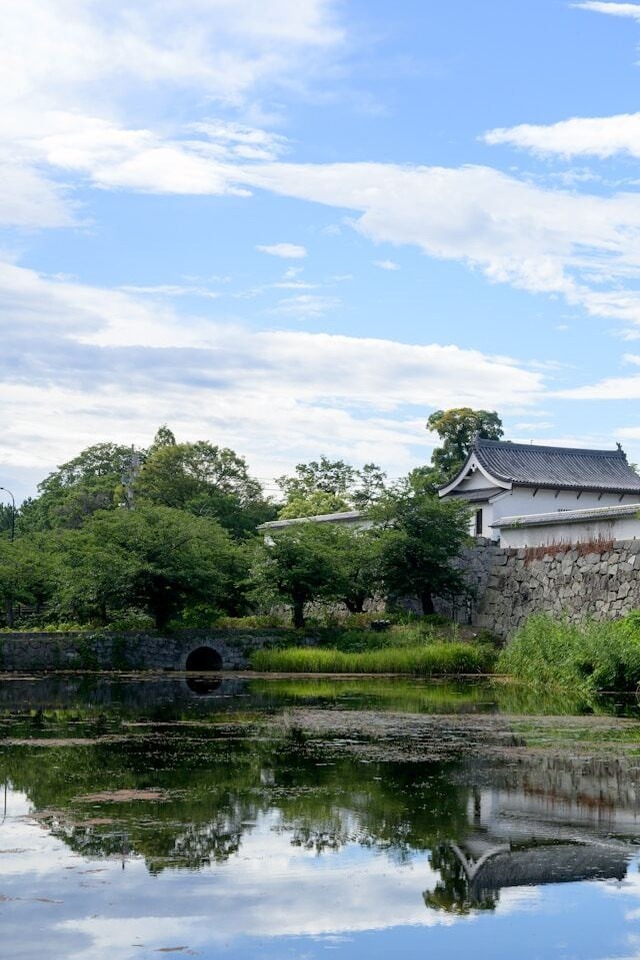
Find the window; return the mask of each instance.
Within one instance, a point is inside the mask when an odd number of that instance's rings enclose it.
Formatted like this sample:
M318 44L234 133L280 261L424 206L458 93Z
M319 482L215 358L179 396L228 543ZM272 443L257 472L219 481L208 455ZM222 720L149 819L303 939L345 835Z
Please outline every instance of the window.
M479 537L483 535L483 509L477 509L475 516L475 535Z

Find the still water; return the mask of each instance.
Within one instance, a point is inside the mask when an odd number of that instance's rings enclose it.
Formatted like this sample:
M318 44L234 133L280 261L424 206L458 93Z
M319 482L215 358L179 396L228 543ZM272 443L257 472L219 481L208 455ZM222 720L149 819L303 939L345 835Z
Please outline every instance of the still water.
M0 956L20 960L142 960L170 954L207 958L295 960L373 958L575 958L597 960L640 958L640 726L635 705L622 701L599 705L533 700L522 692L476 684L467 687L400 681L122 679L118 681L60 678L0 681Z

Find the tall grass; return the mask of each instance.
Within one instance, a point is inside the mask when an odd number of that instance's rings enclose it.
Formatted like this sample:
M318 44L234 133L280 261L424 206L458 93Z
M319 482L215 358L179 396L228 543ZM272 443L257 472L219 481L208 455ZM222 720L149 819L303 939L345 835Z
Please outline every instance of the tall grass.
M501 653L497 665L498 671L526 681L535 686L561 687L594 691L635 689L640 682L640 612L632 612L620 620L613 622L586 621L579 626L540 615L530 618Z
M335 649L311 648L294 648L256 651L252 657L252 667L258 671L287 673L402 674L426 676L490 673L495 661L495 652L489 647L459 643L434 644L415 647L387 648L358 652L347 652Z

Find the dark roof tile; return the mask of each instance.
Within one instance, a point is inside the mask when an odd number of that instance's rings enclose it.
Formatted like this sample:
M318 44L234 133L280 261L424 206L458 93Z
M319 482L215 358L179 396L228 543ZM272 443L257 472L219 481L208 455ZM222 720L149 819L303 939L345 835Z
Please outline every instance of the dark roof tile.
M473 450L482 466L496 479L519 486L532 486L571 489L598 490L620 493L640 493L640 478L630 466L623 451L619 449L614 451L539 446L479 439L474 442Z

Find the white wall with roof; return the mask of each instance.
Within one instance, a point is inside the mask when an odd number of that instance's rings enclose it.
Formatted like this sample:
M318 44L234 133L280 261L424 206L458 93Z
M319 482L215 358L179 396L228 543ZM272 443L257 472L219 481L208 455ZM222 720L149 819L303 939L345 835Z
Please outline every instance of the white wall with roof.
M587 543L602 541L623 541L640 539L640 502L629 504L570 511L564 513L505 517L495 522L494 531L498 533L501 547L515 548Z

